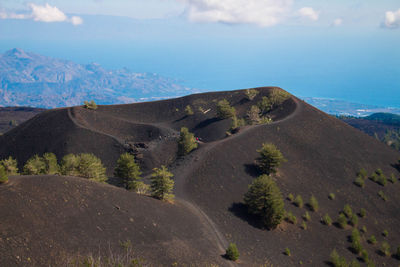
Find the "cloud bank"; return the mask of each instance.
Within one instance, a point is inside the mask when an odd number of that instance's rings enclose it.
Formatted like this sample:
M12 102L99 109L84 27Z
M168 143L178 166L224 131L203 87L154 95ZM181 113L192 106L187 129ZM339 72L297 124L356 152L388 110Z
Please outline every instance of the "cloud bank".
M66 16L63 12L56 7L48 4L42 6L31 3L28 5L31 13L25 14L8 13L4 11L0 11L0 19L31 19L35 21L46 22L48 23L53 22L66 22L70 23L74 25L79 25L83 23L82 17L74 16L70 17Z
M385 14L385 19L383 23L383 26L387 28L392 28L392 29L400 27L400 9L396 11L387 11Z
M186 14L190 21L199 22L218 22L232 24L255 24L262 27L266 27L276 25L286 18L290 14L290 10L293 4L293 0L177 0L184 3L187 5Z
M298 10L298 15L303 18L309 19L313 21L317 21L319 18L319 12L310 7L304 7Z
M343 23L343 19L342 18L338 18L334 20L332 24L332 26L336 27L337 26L341 26Z

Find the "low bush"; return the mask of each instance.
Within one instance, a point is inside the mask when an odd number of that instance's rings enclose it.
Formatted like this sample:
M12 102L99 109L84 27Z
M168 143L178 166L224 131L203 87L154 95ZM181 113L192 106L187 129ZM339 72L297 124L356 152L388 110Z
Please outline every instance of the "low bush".
M366 216L366 211L363 207L362 209L361 207L360 212L359 214L361 218L365 218Z
M285 255L290 256L291 256L291 252L289 248L286 248L284 252Z
M367 229L366 226L362 226L362 228L360 229L362 233L365 233L363 234L367 233Z
M304 205L303 200L301 196L302 195L297 195L294 201L294 203L297 207L302 208Z
M290 211L286 214L286 220L290 223L295 224L297 223L297 219L295 215Z
M6 171L3 165L0 165L0 184L7 183L8 181L8 176Z
M388 237L388 233L389 234L387 230L384 230L382 233L382 234L384 237Z
M252 100L257 96L259 92L257 91L259 90L253 89L247 89L245 92L246 97L251 101Z
M304 220L301 225L301 227L303 230L307 230L307 224Z
M365 182L364 179L359 176L358 175L354 182L354 184L360 187L364 187Z
M311 219L311 217L309 213L308 212L307 210L303 216L302 216L305 221L310 221Z
M388 197L385 195L383 191L379 191L378 194L378 195L382 200L387 201L388 201Z
M226 258L233 261L237 261L238 260L240 255L236 245L235 243L230 243L227 249L226 250L226 255L225 253Z
M389 181L393 184L397 182L397 180L394 174L392 172L391 175L389 177Z
M230 106L229 102L225 99L222 100L217 103L217 117L221 119L225 119L230 118L236 115L236 111L235 108Z
M383 255L388 256L390 256L391 255L390 246L388 242L387 241L383 241L381 246L380 251Z
M198 143L197 143L193 133L190 133L187 127L182 127L180 131L180 136L178 142L178 152L180 156L183 156L189 154L190 152L198 147Z
M369 258L368 253L366 249L362 249L361 253L361 257L362 261L367 263L368 261L369 263Z
M89 101L91 102L85 101L84 102L84 108L88 109L95 110L98 108L97 105L94 100Z
M345 258L340 256L339 255L336 250L335 248L331 253L330 256L330 260L333 266L336 267L347 267L348 265Z
M38 155L35 155L29 159L28 160L25 164L23 169L23 173L26 175L38 175L43 174L45 173L46 165L43 159L43 158Z
M340 228L344 229L347 225L348 224L347 217L342 213L340 213L338 218L337 221L338 224Z
M328 196L328 197L330 200L334 200L335 198L335 194L334 193L330 193Z
M250 124L259 124L261 121L260 113L261 113L260 109L257 106L253 105L247 113L247 117Z
M318 201L317 200L313 194L310 198L309 203L308 203L311 210L315 212L316 211L318 211L319 207Z
M358 171L357 176L359 176L364 179L365 179L369 176L368 175L367 171L363 168L362 168Z
M377 242L376 237L373 235L372 234L368 240L368 243L372 244L376 244Z
M343 212L346 216L347 218L351 218L352 216L352 210L349 204L345 204L344 209L343 207Z
M356 227L358 224L358 216L355 214L354 213L350 219L350 224L354 227Z
M194 114L194 113L191 106L189 105L187 105L185 109L185 112L187 116L190 116Z
M361 237L359 231L357 229L353 229L353 230L350 237L351 241L360 240Z
M8 176L18 175L19 173L19 171L17 165L17 160L12 158L10 155L7 159L4 159L0 161L0 166L1 164L4 168Z
M289 193L287 198L291 203L294 199L294 197L292 193Z
M324 215L322 220L324 224L329 226L332 225L332 221L331 217L327 214Z
M106 173L106 169L103 165L100 159L98 158L93 154L85 153L83 153L78 155L78 159L79 159L77 167L77 172L79 176L85 178L99 182L105 182L107 179Z

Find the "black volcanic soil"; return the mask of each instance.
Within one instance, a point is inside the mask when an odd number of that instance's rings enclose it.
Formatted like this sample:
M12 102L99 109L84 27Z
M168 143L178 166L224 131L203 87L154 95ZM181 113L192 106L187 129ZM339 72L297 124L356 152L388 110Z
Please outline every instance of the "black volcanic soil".
M30 119L36 115L44 111L45 109L26 107L0 107L0 133L4 133L22 123L25 121Z
M47 202L54 201L52 209L46 210L41 201L29 210L50 223L57 224L65 209L66 219L76 212L72 220L78 221L81 216L85 223L57 226L60 232L65 232L65 237L77 238L75 243L59 244L55 251L90 251L94 244L120 241L122 229L129 227L133 244L142 244L134 248L153 265L164 265L174 261L187 264L199 250L205 256L192 261L195 266L215 262L223 266L230 264L220 257L228 242L235 242L241 254L239 266L258 266L269 262L276 266L293 266L302 263L306 266L325 266L334 247L349 260L357 257L349 248L348 238L353 227L342 230L334 226L325 226L319 221L326 212L335 220L345 204L350 204L355 212L365 207L367 218L359 218L359 227L366 226L368 232L363 237L362 244L377 265L395 266L399 262L393 258L380 256L377 251L382 241L387 240L394 250L400 243L399 218L400 182L383 187L369 180L365 181L365 188L356 187L353 182L359 169L364 167L370 173L380 167L388 177L391 173L400 174L393 166L399 158L400 154L371 137L293 97L286 101L271 113L274 122L268 125L246 126L230 137L225 136L232 120L216 120L216 103L224 97L235 107L240 117L264 95L268 95L271 88L258 88L260 93L252 102L246 99L243 91L221 92L194 95L170 100L126 105L101 106L95 111L77 107L46 111L0 137L0 157L11 155L18 158L20 165L35 153L54 152L59 158L68 153L92 152L101 158L111 176L118 156L126 150L137 154L146 180L152 168L165 163L174 174L177 203L168 204L118 189L74 178L48 177L14 177L9 185L0 187L15 204L15 208L7 209L8 205L2 204L0 215L15 218L1 226L9 229L1 234L5 249L14 251L19 243L4 243L7 239L21 232L12 227L24 208L23 196L29 191L33 199L50 194ZM319 212L309 212L312 218L306 231L300 228L301 216L309 209L296 207L285 200L286 210L293 211L299 222L295 225L284 222L274 232L261 228L256 218L248 215L242 201L249 184L259 174L253 163L263 142L272 142L281 150L287 160L280 168L276 181L285 196L290 193L301 195L306 203L312 194L319 200ZM90 197L95 210L105 206L108 215L101 221L111 229L99 236L94 228L96 213L81 210L78 201L70 205L57 195L73 198L75 190L62 187L59 181L67 181L73 188L81 183L90 185L90 191L79 191L74 199ZM199 148L184 158L176 158L178 130L184 125L203 141ZM187 248L188 253L176 255L160 244L163 237L169 240L178 239L177 243ZM114 203L138 216L133 224L111 213ZM170 226L164 231L139 232L142 227L152 227L147 218L158 218L157 223ZM34 235L37 225L46 228L44 222L29 218L33 225L23 234ZM40 263L53 260L53 256L38 252ZM378 245L367 244L366 238L373 234L377 237ZM43 240L59 240L55 232L48 232ZM184 110L187 105L191 105L196 115L186 116ZM390 198L385 203L377 194L381 189ZM19 247L42 246L42 242L32 241ZM288 247L293 254L290 258L282 253ZM336 200L328 200L328 193L335 193ZM385 238L380 234L385 229L389 231L389 236ZM25 183L36 189L24 190ZM177 245L172 247L172 251L180 251ZM17 196L12 194L19 191L25 192ZM87 230L82 237L77 232ZM192 238L198 238L197 242L188 242ZM188 224L195 227L182 227ZM33 255L25 252L20 255Z

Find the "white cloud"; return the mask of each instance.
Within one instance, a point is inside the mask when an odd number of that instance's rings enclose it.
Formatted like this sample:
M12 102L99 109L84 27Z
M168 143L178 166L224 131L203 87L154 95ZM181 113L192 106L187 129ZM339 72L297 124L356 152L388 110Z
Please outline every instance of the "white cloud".
M35 21L45 22L49 23L50 22L68 22L74 25L79 25L83 23L83 19L77 16L73 16L69 18L60 10L57 7L46 4L42 6L31 3L28 5L30 9L30 14L24 14L8 13L4 11L0 11L0 19L31 19Z
M297 12L300 17L309 19L313 21L317 21L319 18L319 12L310 7L304 7L300 9L299 8L298 12Z
M79 25L83 23L83 19L80 17L76 16L72 16L69 20L73 25Z
M399 28L400 26L400 9L396 11L387 11L385 14L385 20L383 24L385 27L390 28Z
M185 3L187 8L186 11L189 20L196 22L218 22L236 24L255 24L264 27L273 26L284 20L289 14L294 0L177 0L184 3Z
M338 18L334 20L332 24L332 26L341 26L343 23L343 19L342 18Z
M42 6L31 3L29 6L31 8L32 12L32 16L33 20L37 21L48 22L62 22L67 20L67 16L55 6L53 7L48 4Z

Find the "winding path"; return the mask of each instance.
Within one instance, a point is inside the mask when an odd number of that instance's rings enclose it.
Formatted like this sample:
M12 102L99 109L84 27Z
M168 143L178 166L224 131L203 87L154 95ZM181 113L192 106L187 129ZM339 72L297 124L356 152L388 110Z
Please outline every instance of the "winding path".
M176 201L180 203L197 216L203 225L206 233L207 231L209 239L214 239L216 244L222 255L228 245L228 241L220 231L217 226L209 216L199 207L190 201L184 189L186 178L190 176L194 169L196 170L200 162L206 157L208 152L215 148L218 145L235 139L251 130L261 127L268 127L272 125L278 124L291 119L297 115L303 109L303 105L297 98L293 97L292 98L296 105L295 110L289 115L282 119L269 124L248 126L244 127L237 133L227 138L226 138L208 143L201 144L198 149L181 159L177 159L174 163L169 166L171 171L174 173L175 188L174 192L176 196ZM68 108L68 115L72 122L79 127L90 131L108 136L123 146L124 144L120 139L114 136L84 125L79 122L71 111L72 108ZM178 133L175 130L161 124L149 123L141 123L113 117L113 118L126 121L130 123L149 125L160 128L168 132ZM230 266L238 266L238 263L226 260L226 264ZM189 168L186 166L192 166Z

